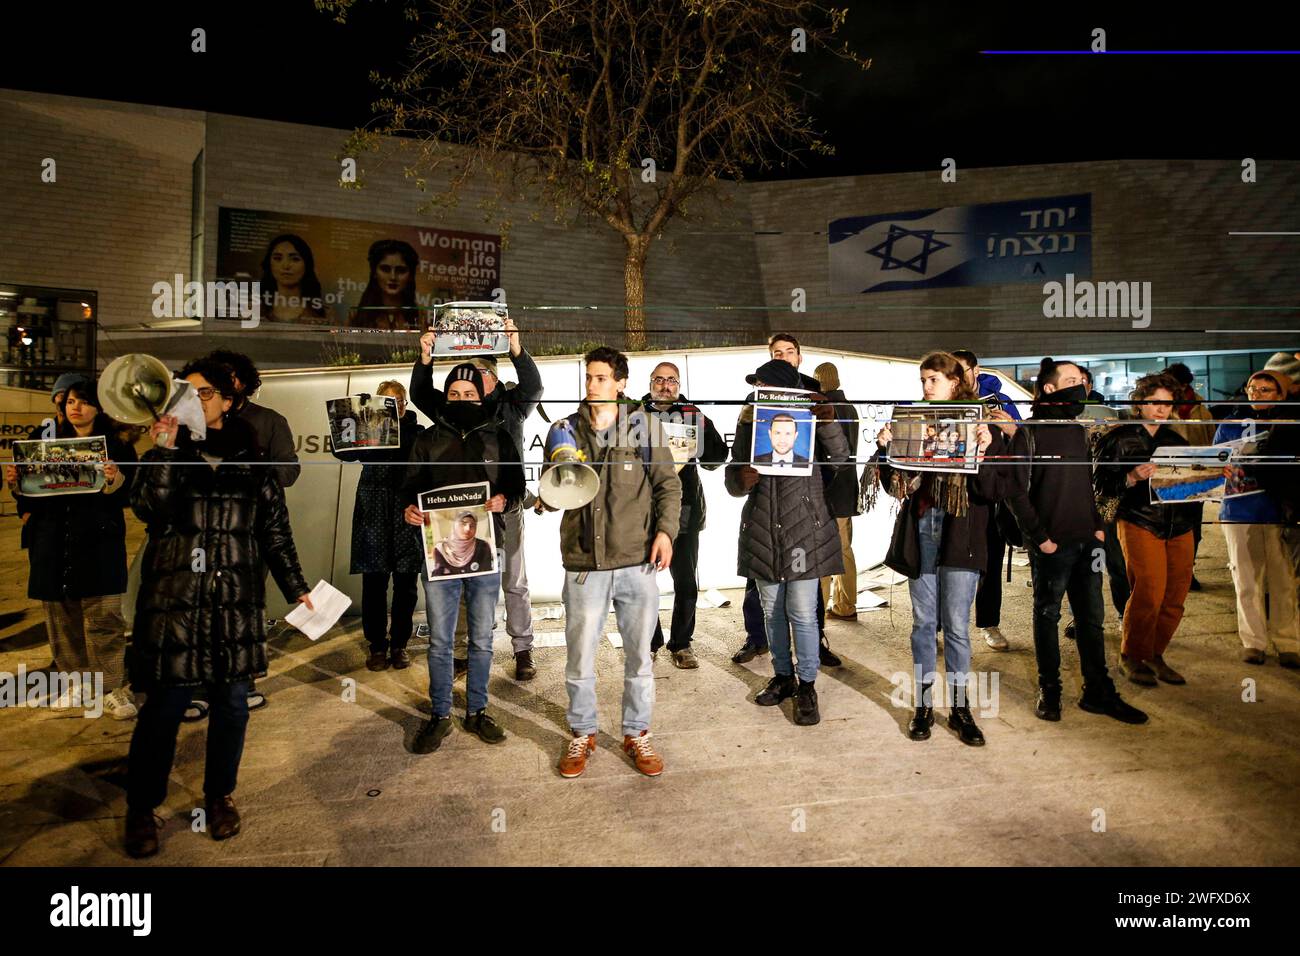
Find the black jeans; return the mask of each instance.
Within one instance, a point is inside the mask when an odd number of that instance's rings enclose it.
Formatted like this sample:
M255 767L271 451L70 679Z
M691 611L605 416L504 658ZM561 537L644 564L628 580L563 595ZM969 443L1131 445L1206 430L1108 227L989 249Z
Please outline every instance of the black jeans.
M987 533L988 562L977 589L975 603L975 628L999 627L1002 598L1003 571L1002 566L1005 555L1005 543L994 517L994 509L990 508Z
M174 762L178 732L184 711L190 702L195 688L171 687L149 691L137 718L129 749L127 796L128 809L139 811L151 811L165 801L169 775ZM218 799L234 792L249 716L247 698L251 683L247 680L206 687L210 710L208 719L203 793L207 799Z
M405 649L411 637L413 616L417 601L417 573L392 573L393 593L390 625L388 603L388 572L365 572L363 576L362 605L363 633L372 653Z
M746 646L757 648L768 648L767 631L760 598L753 578L747 580L743 609L744 622L746 633ZM824 637L825 631L825 605L820 586L819 585L817 599L817 620L819 636Z
M1115 691L1107 670L1103 632L1104 609L1100 571L1094 571L1094 545L1100 548L1101 542L1060 544L1053 554L1043 554L1031 545L1029 555L1034 574L1034 608L1033 631L1040 687L1060 687L1059 624L1063 597L1068 597L1076 628L1076 640L1084 681L1084 694L1089 697L1108 696Z
M1128 601L1131 595L1131 591L1127 576L1126 563L1118 537L1116 521L1105 526L1105 560L1112 601L1118 615L1122 618Z
M670 572L674 585L673 608L671 620L671 639L668 645L670 651L682 650L690 646L696 624L696 608L698 596L697 568L698 564L699 533L679 533L672 543L673 551ZM661 624L657 617L651 647L653 652L664 646L664 637Z

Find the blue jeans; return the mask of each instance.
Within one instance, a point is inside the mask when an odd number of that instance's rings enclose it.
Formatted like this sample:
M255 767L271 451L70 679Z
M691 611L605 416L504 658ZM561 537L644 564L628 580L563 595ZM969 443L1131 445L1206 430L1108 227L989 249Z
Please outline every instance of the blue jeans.
M799 680L805 683L814 683L818 672L820 652L817 616L817 602L820 596L820 578L809 578L800 580L773 582L756 579L755 582L763 608L769 647L771 652L774 672L777 676L792 676L795 672L795 665L791 657L791 636L792 632Z
M908 582L913 618L911 642L914 665L914 700L917 705L931 705L931 699L922 700L923 686L936 681L936 631L941 622L944 634L944 662L949 693L946 699L960 706L969 706L964 692L970 676L971 648L969 634L970 612L980 583L980 571L937 564L947 512L931 506L918 521L921 564L919 577Z
M468 635L467 714L473 714L487 707L488 699L487 690L492 657L495 611L500 585L500 573L445 580L424 581L427 620L431 639L427 654L432 710L435 719L450 716L452 704L453 664L453 645L462 592L464 593L467 610Z
M658 616L659 596L655 568L645 563L618 569L580 572L566 571L562 594L566 619L566 689L570 700L566 718L575 736L597 733L596 660L611 601L622 640L625 665L622 701L622 734L634 736L649 728L654 702L654 682L650 646Z

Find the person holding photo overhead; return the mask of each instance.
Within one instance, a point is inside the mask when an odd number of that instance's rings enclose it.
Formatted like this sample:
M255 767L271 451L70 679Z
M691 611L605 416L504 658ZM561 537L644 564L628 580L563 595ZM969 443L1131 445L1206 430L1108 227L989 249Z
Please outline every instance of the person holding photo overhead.
M983 458L1005 453L1003 434L980 422L975 429L980 466L976 473L910 470L892 465L885 459L892 432L888 424L877 433L878 449L863 473L862 484L867 508L873 507L879 488L902 503L885 560L886 567L907 576L912 608L911 648L914 665L913 698L915 710L907 731L912 740L929 740L934 719L933 682L942 676L949 711L948 725L965 745L980 746L986 742L971 713L969 680L971 672L970 617L980 579L987 567L987 525L992 520L992 505L1001 495L1001 469ZM949 353L931 352L919 364L921 384L925 401L979 401L958 360ZM937 673L937 629L943 626L945 675ZM942 446L955 440L955 430L945 427L939 438L941 450L935 461L948 457Z
M437 750L452 728L453 643L462 594L467 608L469 643L465 729L488 743L501 743L506 735L487 711L489 674L492 660L493 630L500 577L492 554L483 554L487 542L473 541L477 529L460 517L456 519L451 541L441 542L433 565L443 562L442 580L424 580L429 633L428 665L432 716L419 730L412 749L424 755ZM482 373L473 365L464 362L452 368L443 386L446 399L436 410L432 425L415 442L400 493L406 521L421 536L426 517L417 504L420 493L454 485L489 482L489 496L485 508L492 516L498 542L504 533L504 514L520 509L525 493L525 478L519 451L509 433L483 403L484 386ZM486 558L494 570L486 575L460 570ZM468 572L474 576L451 577Z
M810 474L773 475L760 473L748 460L753 446L754 406L747 403L740 416L725 477L726 488L733 497L745 497L739 536L737 574L754 579L763 611L768 646L771 651L774 675L754 703L771 707L795 696L794 723L809 726L821 721L815 684L821 657L817 613L821 578L841 573L844 569L838 529L825 500L824 482L818 468L837 468L848 460L849 447L832 405L820 393L812 393L817 465ZM799 389L802 381L793 364L775 358L758 368L748 381L758 387ZM791 655L791 634L798 668Z

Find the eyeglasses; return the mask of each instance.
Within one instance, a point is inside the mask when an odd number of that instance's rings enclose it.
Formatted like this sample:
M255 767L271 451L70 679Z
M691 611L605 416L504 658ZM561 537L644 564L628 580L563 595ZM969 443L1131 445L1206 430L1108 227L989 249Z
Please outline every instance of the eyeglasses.
M668 377L656 376L651 379L653 385L675 385L679 384L679 379L675 377Z
M1278 393L1278 389L1274 386L1270 385L1264 386L1248 386L1245 392L1249 395L1269 395Z
M201 400L206 401L211 400L216 394L218 390L213 387L207 386L209 387L197 387L195 390Z

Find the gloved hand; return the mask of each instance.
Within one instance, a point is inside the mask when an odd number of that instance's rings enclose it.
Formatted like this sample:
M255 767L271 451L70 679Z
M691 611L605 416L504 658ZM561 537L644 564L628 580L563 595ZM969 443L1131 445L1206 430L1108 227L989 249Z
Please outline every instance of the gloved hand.
M761 476L755 468L749 465L746 465L741 468L740 475L740 481L742 489L747 493L751 491L757 484Z

